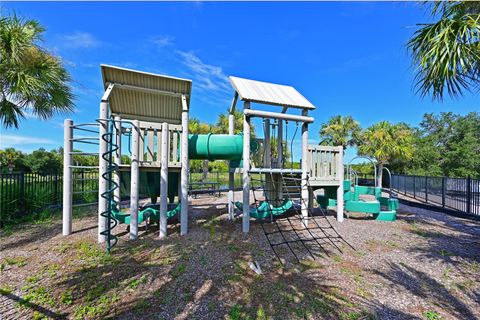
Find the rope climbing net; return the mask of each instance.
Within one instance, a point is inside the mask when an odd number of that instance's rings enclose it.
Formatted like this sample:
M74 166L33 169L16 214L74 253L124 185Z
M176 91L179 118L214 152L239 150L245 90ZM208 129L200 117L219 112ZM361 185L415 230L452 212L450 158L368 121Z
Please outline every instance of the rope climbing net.
M307 179L303 179L299 173L281 172L251 175L251 186L255 203L255 212L268 242L278 260L284 264L280 256L288 255L298 262L306 256L316 259L316 257L325 255L330 256L333 251L342 252L342 243L351 247L335 229L327 217L325 211L321 208L312 208L307 198L302 197L302 188L311 189Z

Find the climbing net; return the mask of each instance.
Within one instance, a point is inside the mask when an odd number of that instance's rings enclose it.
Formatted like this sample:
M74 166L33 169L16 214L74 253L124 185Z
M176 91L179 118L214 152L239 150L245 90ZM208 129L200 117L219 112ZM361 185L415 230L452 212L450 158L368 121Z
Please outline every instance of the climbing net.
M278 260L283 264L281 256L291 256L298 262L306 256L314 258L325 255L330 256L333 251L342 252L342 243L352 247L338 233L327 218L325 211L321 208L313 208L307 197L302 196L302 191L308 191L312 189L308 183L308 178L302 178L300 173L292 171L285 171L255 175L251 174L250 178L257 215L260 216L259 211L264 213L259 219L263 231L269 244ZM294 202L292 206L285 207L286 200ZM290 258L285 257L285 261Z

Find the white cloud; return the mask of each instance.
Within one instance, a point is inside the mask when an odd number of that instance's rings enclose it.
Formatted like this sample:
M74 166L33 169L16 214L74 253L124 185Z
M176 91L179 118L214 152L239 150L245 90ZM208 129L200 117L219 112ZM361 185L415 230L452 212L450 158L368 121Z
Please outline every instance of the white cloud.
M167 35L158 35L160 36L155 36L151 38L151 42L158 46L157 47L161 48L173 45L174 43L175 37Z
M61 46L75 49L84 48L94 48L100 46L102 43L102 41L98 40L95 36L87 32L81 31L75 31L75 32L61 36L61 42L62 40Z
M228 77L224 73L222 67L208 64L203 62L197 55L190 51L185 51L175 50L176 54L180 57L181 62L193 72L194 81L196 86L204 90L219 94L231 94L232 90L229 84Z
M29 136L12 135L8 135L2 134L0 140L0 148L5 148L14 147L16 148L21 145L34 145L38 144L45 145L54 145L58 144L58 143L52 140L48 139Z

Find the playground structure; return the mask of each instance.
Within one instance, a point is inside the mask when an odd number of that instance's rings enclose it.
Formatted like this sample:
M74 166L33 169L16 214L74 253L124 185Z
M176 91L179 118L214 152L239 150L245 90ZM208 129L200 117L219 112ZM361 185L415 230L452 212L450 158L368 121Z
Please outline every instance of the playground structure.
M372 215L375 220L386 221L395 221L399 204L398 199L393 199L391 189L388 197L382 196L382 188L377 186L377 169L374 161L367 157L360 156L352 158L347 165L348 178L343 182L344 197L343 197L345 212L358 212ZM360 158L368 160L372 164L374 173L374 187L368 186L363 186L358 184L358 175L350 166L353 160ZM331 188L326 187L323 195L317 195L317 203L324 209L337 205L338 201L336 191ZM359 197L363 195L374 196L374 200L368 201ZM384 167L388 174L391 182L391 175L389 169Z
M101 65L104 93L100 102L99 117L95 123L74 124L72 120L65 119L63 218L63 235L72 234L72 174L75 169L99 169L98 212L98 242L107 242L107 251L116 243L117 239L112 231L118 223L129 224L129 239L138 239L138 225L151 219L159 222L159 237L167 236L167 221L175 217L180 220L180 234L187 235L189 212L188 191L189 159L228 160L229 164L228 214L230 219L235 219L235 207L241 211L243 232L249 232L251 217L264 221L272 221L290 211L296 211L295 217L311 238L300 237L291 220L287 218L297 238L289 241L281 229L270 233L264 230L271 247L290 243L314 241L320 245L320 237L314 230L318 230L335 246L332 238L341 238L330 224L322 226L315 220L313 212L314 190L325 189L332 198L327 200L329 206L336 205L337 221L343 221L344 197L351 201L350 187L344 181L343 147L308 145L308 125L315 120L308 113L316 108L293 87L239 78L229 77L235 94L229 109L229 134L206 134L190 135L188 129L192 81L188 80L110 66ZM299 126L302 152L300 168L293 168L293 156L288 167L287 146L292 150ZM243 101L243 134L234 135L234 112L239 101ZM74 164L73 157L77 154L96 156L99 160L99 166L87 167ZM161 203L139 207L140 190L146 188L154 200L158 195ZM251 138L251 120L260 121L263 126L264 138ZM242 202L234 200L235 174L242 174ZM75 144L86 144L99 148L94 152L76 152ZM272 234L280 234L283 240L276 244L268 237ZM288 123L297 125L292 138L288 136ZM121 203L121 195L129 194L129 204ZM264 192L260 200L257 195L258 190ZM78 136L78 131L92 136ZM260 106L269 106L268 112ZM334 230L330 234L325 229Z

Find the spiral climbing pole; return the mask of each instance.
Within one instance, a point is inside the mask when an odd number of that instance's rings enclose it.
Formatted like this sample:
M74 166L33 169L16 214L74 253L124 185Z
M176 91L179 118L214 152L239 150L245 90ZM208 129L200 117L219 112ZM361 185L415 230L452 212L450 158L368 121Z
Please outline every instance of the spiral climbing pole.
M107 166L106 171L102 174L102 178L107 182L107 190L99 195L106 200L107 206L106 205L107 210L101 212L100 215L107 220L105 230L100 230L100 235L106 237L106 248L108 253L110 253L112 248L117 244L118 238L112 234L112 230L117 226L118 222L112 215L112 210L117 208L118 204L114 196L114 192L120 186L114 181L113 176L114 172L118 169L118 165L113 160L113 156L119 147L114 141L115 120L111 119L105 120L100 119L97 121L107 121L107 132L101 135L101 139L106 142L108 146L107 151L101 154L102 159L107 162Z

